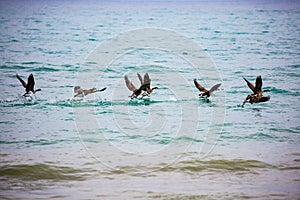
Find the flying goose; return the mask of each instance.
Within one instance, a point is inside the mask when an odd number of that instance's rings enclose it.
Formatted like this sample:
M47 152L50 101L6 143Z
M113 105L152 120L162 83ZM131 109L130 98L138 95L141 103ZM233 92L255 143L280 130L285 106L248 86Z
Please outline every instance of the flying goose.
M143 91L147 93L146 95L148 95L152 93L153 91L154 90L159 88L157 87L150 88L151 80L147 72L146 74L145 74L143 79L139 73L137 73L137 75L140 81L141 85L138 89L134 86L134 85L129 79L127 75L124 76L125 82L128 89L134 93L129 97L134 98L135 98L139 96Z
M144 76L144 78L143 80L141 76L138 72L137 74L141 83L142 90L146 91L148 94L149 96L153 91L154 90L159 88L157 87L150 88L151 80L149 76L147 72Z
M34 90L35 81L34 80L33 74L30 74L28 78L27 83L17 74L16 75L17 79L19 80L25 89L26 93L22 96L26 96L30 94L28 93L31 92L34 94L39 91L41 91L41 89Z
M264 91L265 92L269 92L271 90L262 90L262 80L261 76L257 76L255 84L255 86L244 77L243 78L246 82L248 86L253 92L252 94L247 95L247 96L242 105L242 108L246 102L250 102L251 104L255 103L264 102L268 101L270 98L270 96L263 96Z
M85 96L89 94L91 94L97 92L101 92L107 89L106 88L106 87L99 90L95 88L89 89L87 90L83 89L79 86L75 86L74 89L74 93L75 93L74 97L80 96L81 97Z
M197 89L201 92L203 92L199 94L200 97L207 98L211 96L214 91L218 89L221 85L221 83L215 85L209 90L205 89L203 86L198 83L196 79L194 79L194 83Z

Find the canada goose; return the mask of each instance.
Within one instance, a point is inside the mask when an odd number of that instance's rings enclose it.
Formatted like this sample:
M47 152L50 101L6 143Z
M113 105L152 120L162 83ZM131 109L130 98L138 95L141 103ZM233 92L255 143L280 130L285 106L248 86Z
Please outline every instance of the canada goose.
M151 94L153 91L154 90L159 88L157 87L155 87L151 88L150 86L151 82L151 78L150 80L148 73L145 74L143 79L139 73L137 73L137 75L140 81L141 85L141 86L137 89L134 85L129 79L127 75L124 76L125 82L128 89L134 93L129 97L134 98L135 98L139 96L143 91L148 93L147 94L147 95Z
M142 90L146 91L148 94L148 95L152 93L153 91L154 90L159 88L157 87L150 88L151 80L149 76L147 72L144 76L144 78L143 80L141 76L138 72L137 74L141 83Z
M95 88L89 89L87 90L83 89L79 86L75 86L74 89L74 93L75 93L74 97L80 96L82 97L87 95L90 94L97 92L101 92L107 89L106 88L106 87L99 90Z
M253 92L252 94L247 95L247 96L242 105L242 108L246 102L250 102L251 104L255 103L264 102L268 101L270 98L270 96L263 96L264 91L265 92L269 92L269 90L262 90L262 80L261 76L257 76L255 84L255 86L245 78L243 76L243 78L246 82L248 86Z
M30 93L28 92L32 92L34 94L39 91L41 91L41 89L34 90L35 81L34 80L33 74L30 74L28 78L27 83L17 74L16 75L17 79L20 81L24 88L25 88L26 92L23 96L26 96Z
M198 95L201 97L206 98L210 97L212 93L220 87L221 83L215 85L209 90L205 89L203 86L198 83L196 79L194 79L194 83L197 89L201 92L203 92Z

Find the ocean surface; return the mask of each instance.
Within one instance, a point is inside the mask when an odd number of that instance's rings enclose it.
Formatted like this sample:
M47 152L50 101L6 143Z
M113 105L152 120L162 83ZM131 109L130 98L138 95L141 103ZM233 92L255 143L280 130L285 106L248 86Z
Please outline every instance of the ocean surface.
M0 82L2 90L0 96L0 199L245 199L298 199L300 195L300 37L300 3L296 1L235 1L231 2L215 1L157 1L153 2L103 1L0 1ZM147 98L130 100L131 92L125 87L124 74L128 76L135 86L140 86L136 72L150 75L152 86L159 87ZM247 95L251 93L243 77L254 83L259 74L263 80L263 88L271 91L263 94L271 97L269 102L241 105ZM17 72L25 81L31 72L35 78L35 87L43 90L28 98L23 97L24 89L15 76ZM193 84L194 77L205 87L209 88L218 82L223 85L206 101L198 97L199 92ZM105 91L89 95L83 98L73 98L73 89L77 84L87 89L108 87Z

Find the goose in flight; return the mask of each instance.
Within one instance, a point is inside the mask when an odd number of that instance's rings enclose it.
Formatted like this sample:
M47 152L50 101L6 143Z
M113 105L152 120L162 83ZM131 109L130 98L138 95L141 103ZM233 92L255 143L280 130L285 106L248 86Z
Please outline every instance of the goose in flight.
M205 89L203 86L198 83L196 79L194 79L194 83L197 89L201 92L203 92L198 95L203 98L207 98L211 96L213 92L217 90L221 85L221 83L215 85L209 90Z
M144 76L144 78L143 80L141 76L138 72L137 75L141 83L142 90L146 91L149 96L153 91L154 90L159 88L157 87L150 88L151 80L149 76L147 72Z
M74 89L74 93L75 93L74 97L78 97L78 96L82 97L87 95L90 94L97 92L101 92L107 89L106 88L106 87L99 90L95 88L89 89L85 90L87 89L83 89L79 86L75 86Z
M128 89L134 93L129 97L134 98L135 98L139 96L143 91L147 93L143 96L148 95L150 95L153 91L154 90L159 88L157 87L150 88L151 80L147 72L146 74L145 74L143 79L142 77L138 72L137 75L140 81L141 85L139 88L136 88L134 85L129 79L127 75L124 76L125 82Z
M270 98L270 96L263 96L264 91L265 92L269 92L271 90L262 90L262 80L261 76L257 76L255 84L255 86L245 78L243 76L243 78L246 82L248 86L253 92L252 94L247 95L247 96L242 105L242 108L246 102L250 102L251 104L255 103L264 102L268 101Z
M19 80L25 89L26 93L22 96L28 96L30 91L31 92L34 94L39 91L41 91L41 89L34 90L35 81L34 80L33 74L30 74L28 78L27 83L17 74L16 75L17 79Z

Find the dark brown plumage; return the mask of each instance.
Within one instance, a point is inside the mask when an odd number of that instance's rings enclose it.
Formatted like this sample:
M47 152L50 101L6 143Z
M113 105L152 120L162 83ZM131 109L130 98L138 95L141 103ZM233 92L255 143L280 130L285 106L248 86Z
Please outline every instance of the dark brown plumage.
M139 88L136 88L132 82L129 79L127 75L124 76L125 82L128 89L134 93L129 97L134 98L135 98L139 96L143 91L148 93L147 94L147 95L151 94L153 91L154 90L159 88L157 87L150 88L151 80L147 72L146 74L145 74L143 79L139 73L137 73L137 75L140 81L141 85Z
M29 94L29 92L32 92L34 94L39 91L41 91L41 89L34 90L35 81L34 80L33 74L30 74L28 78L27 83L17 74L16 75L17 79L19 80L25 89L26 93L22 96L25 96Z
M247 95L247 96L242 105L242 108L246 102L250 102L251 104L255 103L264 102L268 101L270 98L270 96L263 96L264 91L265 92L269 92L269 90L262 90L262 85L263 85L261 76L257 76L255 84L255 86L245 78L243 76L243 78L246 82L248 86L253 92L252 94Z
M194 83L197 89L201 92L203 92L198 95L201 97L207 98L211 96L212 93L218 89L221 85L221 83L215 85L209 90L205 89L203 86L198 83L196 79L194 79Z

